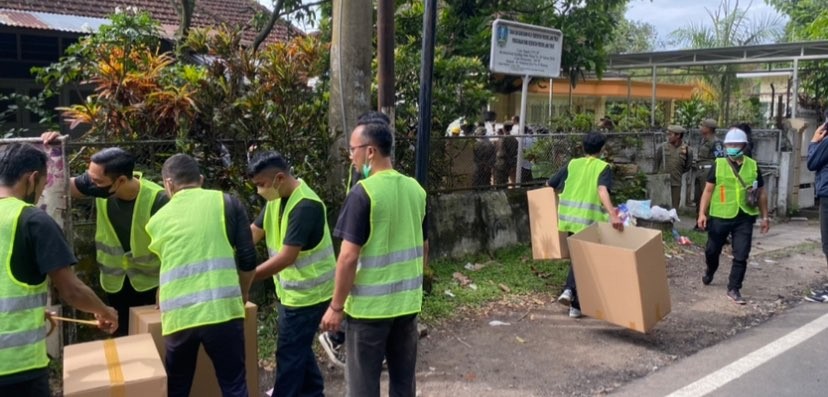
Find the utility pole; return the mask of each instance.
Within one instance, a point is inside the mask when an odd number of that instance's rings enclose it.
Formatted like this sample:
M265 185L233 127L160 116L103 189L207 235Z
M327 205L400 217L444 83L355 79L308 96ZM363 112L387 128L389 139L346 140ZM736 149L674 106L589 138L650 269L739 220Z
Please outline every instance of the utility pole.
M347 151L351 131L355 128L357 116L371 109L372 55L372 41L373 31L371 22L373 15L373 0L333 0L333 16L331 57L331 77L329 111L329 130L334 142L329 150L329 156L332 168L328 183L333 187L340 186L345 179L347 168L340 165L345 162L342 157Z
M395 0L377 0L377 12L378 16L377 25L377 38L378 46L377 50L378 70L378 110L388 116L391 121L392 128L395 124L395 60L394 56L395 44L395 21L394 23L395 4Z
M420 78L419 113L416 153L416 178L423 188L427 190L428 176L428 170L432 116L432 88L436 27L436 0L425 0L425 11L424 9L421 67Z

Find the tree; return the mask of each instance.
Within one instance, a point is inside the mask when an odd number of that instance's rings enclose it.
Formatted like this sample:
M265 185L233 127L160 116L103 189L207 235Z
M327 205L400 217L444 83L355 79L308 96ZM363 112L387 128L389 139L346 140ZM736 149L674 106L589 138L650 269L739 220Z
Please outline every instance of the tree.
M619 8L625 6L628 0L444 0L441 10L437 41L448 50L449 55L479 58L483 65L488 65L492 22L498 18L560 29L564 35L561 72L570 78L570 82L574 85L588 73L602 74L605 69L608 55L606 50L618 21L614 14ZM490 81L492 88L504 92L510 92L520 88L516 84L516 77ZM404 0L410 5L419 1Z
M789 16L789 21L785 29L786 37L789 41L800 41L823 40L828 39L828 0L766 0L768 4L772 5L780 12ZM799 76L801 83L802 91L799 102L801 106L820 110L825 108L828 101L828 62L820 61L802 62L800 66L802 70Z
M626 19L622 19L617 27L612 40L608 45L607 50L609 54L639 53L646 52L650 52L654 50L657 37L657 32L652 24L636 21L631 21Z
M706 9L709 19L709 24L697 21L692 21L687 25L674 31L670 34L671 44L693 48L705 48L734 47L767 43L778 40L782 35L781 20L777 17L769 17L753 19L748 16L752 3L748 4L745 8L740 7L739 1L723 0L715 10ZM729 122L730 114L730 99L732 92L739 89L738 82L735 75L737 67L732 65L722 66L704 67L706 72L702 78L715 87L719 110L724 112L720 116L720 123Z

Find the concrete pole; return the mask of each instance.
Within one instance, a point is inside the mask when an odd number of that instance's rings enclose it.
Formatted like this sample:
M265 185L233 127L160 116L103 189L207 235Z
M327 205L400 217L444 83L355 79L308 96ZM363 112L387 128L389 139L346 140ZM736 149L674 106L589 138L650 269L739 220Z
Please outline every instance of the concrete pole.
M395 43L394 38L395 34L394 11L395 2L392 0L377 0L377 38L378 46L377 50L378 72L378 107L379 111L387 115L391 120L391 125L394 126L395 110L395 64L394 53Z
M792 119L797 117L798 98L799 84L798 72L799 66L799 60L794 58L793 65L793 91L792 98L791 117Z
M343 153L347 153L350 134L355 126L357 116L371 109L372 55L372 26L373 4L371 0L333 0L333 16L331 58L331 87L328 117L330 134L334 142L328 153L332 169L329 179L330 186L335 189L343 184L348 173L348 167L341 167Z
M332 136L349 135L355 125L358 115L370 109L372 72L371 65L372 43L372 21L373 5L371 0L333 0L333 16L331 62L331 93L329 109L329 123Z
M656 72L656 68L654 65L652 68L652 87L651 110L651 127L655 127L656 102L656 95L657 85L656 80L657 76Z

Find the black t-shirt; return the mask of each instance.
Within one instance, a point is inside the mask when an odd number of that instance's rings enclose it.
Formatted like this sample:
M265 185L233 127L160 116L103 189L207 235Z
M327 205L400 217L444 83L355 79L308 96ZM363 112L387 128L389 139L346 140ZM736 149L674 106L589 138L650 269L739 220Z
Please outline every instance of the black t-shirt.
M19 281L31 285L37 285L43 283L50 272L66 267L74 265L77 260L58 225L46 212L34 207L27 207L21 212L15 234L10 261L12 275ZM0 386L22 382L34 379L46 373L47 369L43 368L0 377Z
M255 270L257 263L256 252L252 237L252 233L250 229L250 222L245 208L241 201L235 197L225 193L224 195L225 205L225 226L228 239L231 245L235 250L235 255L237 266L240 271L251 271Z
M112 226L125 252L131 251L131 244L130 239L135 200L123 200L116 198L111 198L107 200L107 212ZM84 195L90 196L93 189L96 187L87 173L84 173L74 179L76 188ZM157 196L151 208L151 215L153 215L170 200L165 193L161 191Z
M370 235L370 209L371 207L370 198L365 191L362 185L358 184L351 190L346 199L338 219L333 235L336 237L360 246L364 245L367 241ZM427 225L428 214L426 211L422 226L424 240L428 239L428 230Z
M316 201L308 199L301 199L294 207L288 220L288 227L283 241L283 245L298 246L304 251L314 248L319 244L323 237L325 225L325 217L324 208L322 204ZM265 207L260 213L254 223L259 228L264 230ZM280 206L279 223L284 213L285 205Z
M563 192L565 187L565 183L568 177L568 162L567 165L563 167L554 175L548 180L547 185L554 188L558 192ZM613 181L611 169L608 165L599 175L598 182L598 186L604 186L609 190L611 190Z

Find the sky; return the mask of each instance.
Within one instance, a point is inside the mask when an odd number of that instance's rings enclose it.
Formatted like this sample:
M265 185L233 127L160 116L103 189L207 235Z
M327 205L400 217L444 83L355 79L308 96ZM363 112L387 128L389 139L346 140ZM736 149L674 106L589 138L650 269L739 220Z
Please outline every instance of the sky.
M687 25L689 20L701 21L709 24L710 18L704 8L715 11L722 0L630 0L626 16L629 20L649 23L654 26L658 34L658 39L666 41L669 37L670 33L676 29ZM762 0L753 0L752 4L749 0L743 0L739 2L740 8L745 8L750 4L751 6L747 16L754 18L761 18L766 15L780 15Z

